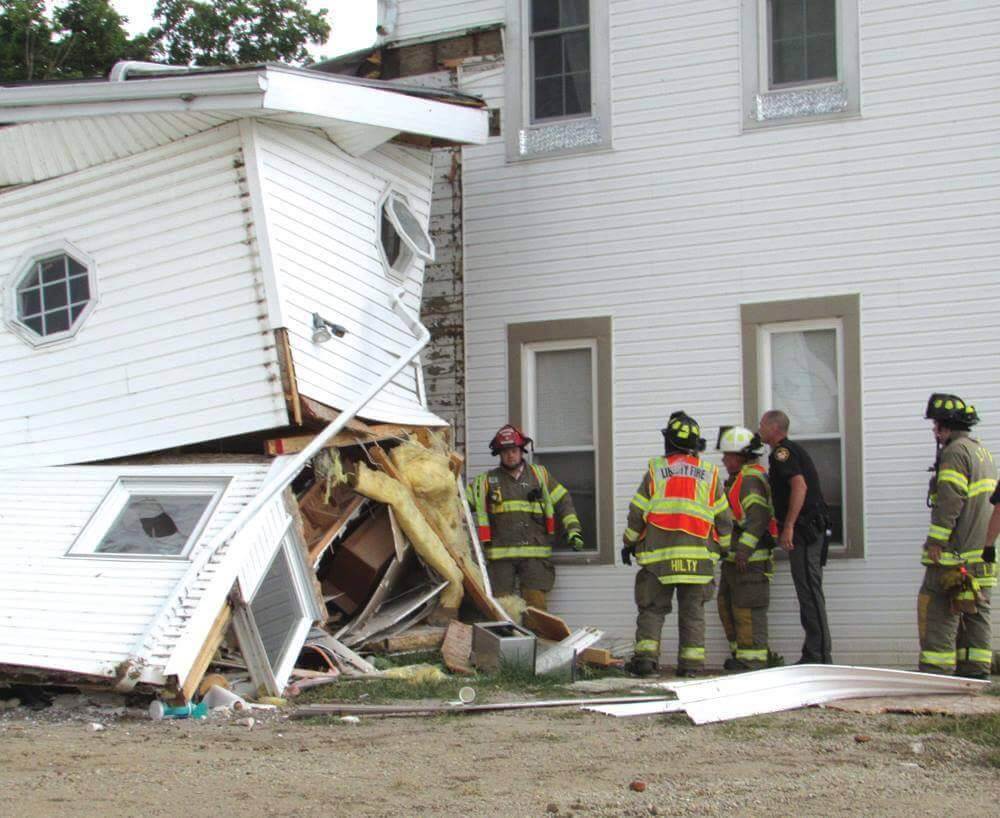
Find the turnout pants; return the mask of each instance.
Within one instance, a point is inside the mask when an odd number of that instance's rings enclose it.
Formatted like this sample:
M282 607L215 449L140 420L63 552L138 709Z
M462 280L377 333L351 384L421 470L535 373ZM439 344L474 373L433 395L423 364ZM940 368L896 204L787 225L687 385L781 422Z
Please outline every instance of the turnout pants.
M992 658L991 615L990 592L987 588L981 591L983 601L977 604L976 614L960 613L952 610L951 593L942 587L942 575L948 570L936 565L928 565L926 569L924 579L918 595L918 623L920 644L919 671L947 674L953 673L978 675L990 673Z
M657 576L643 567L636 573L635 588L635 600L638 610L634 653L638 657L650 658L659 661L661 633L666 614L671 612L675 588L678 604L678 631L679 637L678 668L696 670L704 667L705 655L704 638L705 630L704 603L711 595L711 585L701 584L662 584Z
M543 558L505 558L487 561L487 569L494 596L499 597L512 595L517 592L516 585L520 587L520 594L530 606L546 610L547 604L546 593L554 588L555 576L555 569L550 559Z
M789 554L790 567L800 609L800 621L805 633L801 661L812 663L832 663L832 649L822 582L821 554L822 550L822 534L813 540L805 543L796 543L794 548Z
M718 611L733 657L750 669L766 668L768 653L768 631L767 614L769 602L769 581L762 572L740 573L734 562L723 562L721 572L721 577L717 599Z

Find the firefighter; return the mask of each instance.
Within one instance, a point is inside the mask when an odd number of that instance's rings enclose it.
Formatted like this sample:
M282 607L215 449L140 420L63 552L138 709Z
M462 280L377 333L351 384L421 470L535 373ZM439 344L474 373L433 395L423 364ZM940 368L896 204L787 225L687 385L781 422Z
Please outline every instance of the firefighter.
M508 424L499 429L489 444L491 455L500 457L500 466L476 477L469 487L469 502L475 516L479 538L485 548L489 577L495 596L512 595L519 584L520 594L529 606L547 610L547 594L554 586L555 570L550 558L558 522L565 532L568 544L576 551L583 551L584 543L580 523L567 489L542 465L525 461L525 453L532 441L514 426Z
M623 536L622 563L631 565L633 556L639 566L635 581L635 600L638 610L634 654L626 669L634 675L647 676L657 673L661 632L666 614L671 611L675 587L677 592L679 641L677 676L691 676L704 666L704 602L711 597L715 563L729 543L731 521L718 468L699 456L705 447L698 423L682 411L672 413L663 432L666 456L652 458L629 507L628 526Z
M771 447L768 474L778 531L777 545L789 553L790 568L800 610L800 622L804 631L802 654L797 664L814 663L832 663L831 641L822 582L830 531L830 523L816 468L807 451L799 444L787 439L790 423L788 415L779 410L769 410L763 414L759 427L760 438Z
M774 568L772 554L776 530L769 486L765 469L757 461L763 451L763 444L758 435L741 426L723 426L720 430L716 448L723 453L723 464L728 474L725 488L733 523L730 546L723 559L717 602L719 614L733 655L723 664L726 670L752 670L766 667L768 660L768 635L767 614L769 602L769 586Z
M936 393L931 395L925 411L925 418L933 421L938 453L928 498L931 514L931 523L923 551L922 563L926 566L924 579L918 595L918 621L920 644L919 670L927 672L946 673L971 678L988 679L992 660L990 606L990 590L997 582L996 563L984 561L984 557L995 559L994 553L984 553L991 514L990 496L997 488L997 472L992 453L968 433L979 420L976 409L955 395Z

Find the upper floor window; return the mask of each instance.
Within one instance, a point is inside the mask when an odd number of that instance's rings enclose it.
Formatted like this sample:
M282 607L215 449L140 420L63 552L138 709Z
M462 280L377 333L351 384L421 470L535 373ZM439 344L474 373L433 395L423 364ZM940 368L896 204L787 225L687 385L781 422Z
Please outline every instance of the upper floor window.
M532 107L534 121L590 113L591 105L589 7L588 0L531 0L531 67L533 102Z
M504 131L509 159L526 159L611 147L608 0L507 0L508 35L506 39Z
M743 38L742 42L745 121L749 128L797 121L857 114L860 110L860 95L858 43L858 0L742 0Z
M398 279L404 279L407 269L415 256L426 261L433 261L435 256L434 246L427 230L420 222L403 196L391 190L384 195L380 209L379 244L380 254L387 273Z
M24 258L17 266L8 288L5 307L8 325L28 343L37 346L64 339L75 334L94 305L96 292L93 262L84 254L67 244L47 251L35 252Z

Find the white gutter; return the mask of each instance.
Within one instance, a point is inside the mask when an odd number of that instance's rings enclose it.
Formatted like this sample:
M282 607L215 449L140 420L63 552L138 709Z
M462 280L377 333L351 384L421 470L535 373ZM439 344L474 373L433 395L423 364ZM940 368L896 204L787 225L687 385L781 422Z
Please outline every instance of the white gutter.
M288 461L232 519L206 545L199 547L198 557L192 561L178 587L183 587L196 577L206 562L212 558L222 546L242 531L257 513L289 485L312 457L316 454L336 435L395 377L415 359L430 340L430 332L404 304L405 283L393 293L391 307L416 337L413 344L406 349L395 363L390 367L351 405L342 411L338 418L321 431L302 451ZM152 681L161 679L156 669L143 667L146 644L157 628L165 612L174 605L176 594L171 594L157 613L151 620L131 651L128 659L119 666L117 689L125 691L132 689L140 680Z

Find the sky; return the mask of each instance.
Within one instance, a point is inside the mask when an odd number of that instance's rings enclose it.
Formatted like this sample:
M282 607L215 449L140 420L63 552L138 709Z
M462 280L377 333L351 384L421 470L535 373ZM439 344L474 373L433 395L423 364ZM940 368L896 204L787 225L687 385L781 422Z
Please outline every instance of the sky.
M308 49L314 58L331 57L365 48L375 42L376 0L307 0L307 6L311 9L328 8L328 19L332 27L331 38L325 45ZM157 0L111 0L113 7L129 20L127 27L133 35L147 30L153 25L152 12ZM47 4L51 7L60 3L56 0Z

